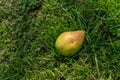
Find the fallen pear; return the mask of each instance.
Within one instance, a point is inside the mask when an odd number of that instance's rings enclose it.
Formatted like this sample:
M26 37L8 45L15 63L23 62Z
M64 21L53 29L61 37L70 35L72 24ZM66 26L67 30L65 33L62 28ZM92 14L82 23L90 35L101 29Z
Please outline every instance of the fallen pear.
M55 43L56 51L60 54L64 56L73 56L77 51L78 53L78 51L81 47L83 43L85 36L85 31L83 30L80 30L76 31L72 31L64 32L58 36L58 37Z

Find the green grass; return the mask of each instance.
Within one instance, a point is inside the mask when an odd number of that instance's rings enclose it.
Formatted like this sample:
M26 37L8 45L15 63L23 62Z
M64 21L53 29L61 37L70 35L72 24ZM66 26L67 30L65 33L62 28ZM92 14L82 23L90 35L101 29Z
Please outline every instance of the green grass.
M0 80L119 80L120 78L120 0L68 0L70 1L64 0L0 0ZM65 57L58 55L55 49L54 45L55 41L61 32L79 30L83 28L86 32L85 40L82 47L74 56L70 57Z

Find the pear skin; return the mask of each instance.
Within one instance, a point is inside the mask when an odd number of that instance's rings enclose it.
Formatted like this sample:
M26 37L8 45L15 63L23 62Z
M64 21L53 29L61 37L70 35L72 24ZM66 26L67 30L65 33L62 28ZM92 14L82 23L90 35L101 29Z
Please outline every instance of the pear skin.
M83 43L85 36L85 31L83 30L77 30L79 31L74 31L64 32L58 36L58 37L55 43L55 46L58 53L64 56L73 56L81 47Z

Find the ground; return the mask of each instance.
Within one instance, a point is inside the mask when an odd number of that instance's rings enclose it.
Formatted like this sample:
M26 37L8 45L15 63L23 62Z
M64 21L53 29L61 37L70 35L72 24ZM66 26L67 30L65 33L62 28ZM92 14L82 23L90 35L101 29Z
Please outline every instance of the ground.
M70 1L64 0L0 0L0 80L119 80L120 78L120 0L68 0ZM83 28L86 32L85 40L82 47L74 56L70 57L64 57L60 55L56 52L55 46L54 46L56 39L62 32L69 31L81 30Z

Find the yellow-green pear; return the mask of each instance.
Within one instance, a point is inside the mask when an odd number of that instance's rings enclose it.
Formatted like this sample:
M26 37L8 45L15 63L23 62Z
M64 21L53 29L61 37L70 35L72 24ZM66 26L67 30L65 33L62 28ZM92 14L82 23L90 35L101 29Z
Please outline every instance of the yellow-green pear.
M55 43L55 46L58 53L64 56L73 56L81 47L83 43L85 36L85 31L83 30L77 30L79 31L74 31L64 32L58 36L58 37Z

